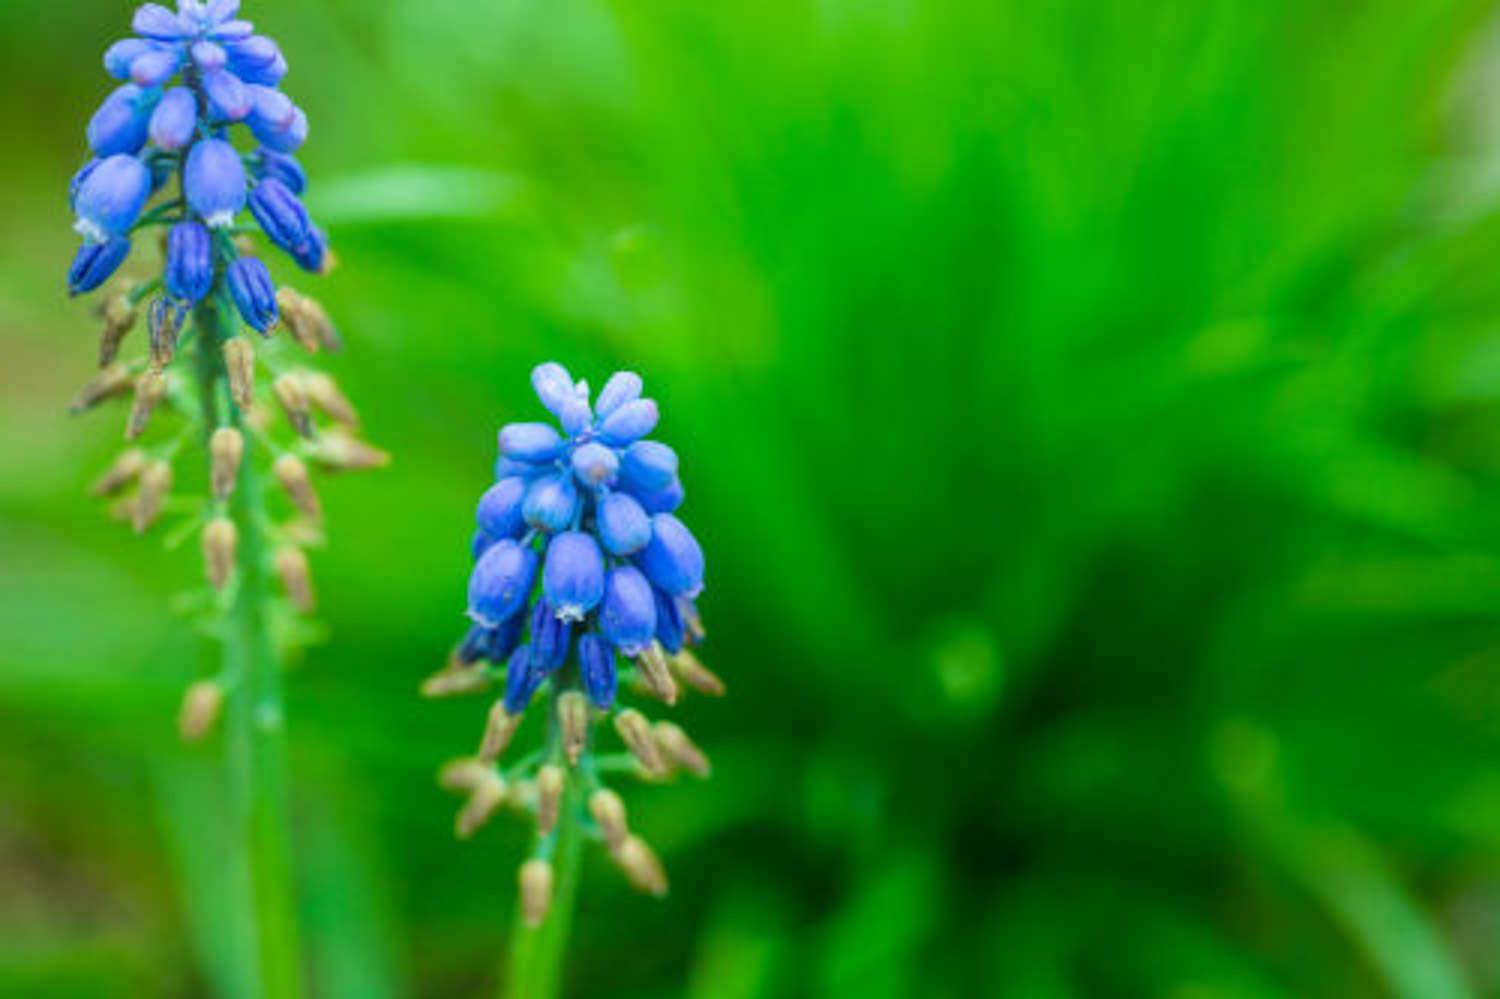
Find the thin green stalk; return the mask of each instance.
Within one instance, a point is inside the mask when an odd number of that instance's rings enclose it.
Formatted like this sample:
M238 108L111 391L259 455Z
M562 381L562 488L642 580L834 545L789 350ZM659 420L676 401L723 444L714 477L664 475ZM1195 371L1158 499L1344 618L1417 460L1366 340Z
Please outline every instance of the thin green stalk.
M573 919L584 836L581 821L584 800L577 772L569 775L559 813L558 826L549 843L542 844L544 854L550 846L553 874L553 897L547 916L539 927L527 927L518 906L513 922L509 964L501 995L507 999L548 999L560 993L565 952ZM560 734L554 693L549 717L551 729L550 746L560 750Z
M269 589L262 526L264 516L263 495L254 462L247 457L241 465L229 512L238 534L236 582L224 629L224 682L228 693L227 758L236 837L240 847L240 863L248 878L248 924L254 928L253 946L261 995L281 999L302 995L302 986L296 922L296 905L288 823L281 674L265 613ZM222 341L235 327L222 294L211 295L194 311L199 387L207 434L221 424L221 400L229 425L241 427L241 414L227 396Z

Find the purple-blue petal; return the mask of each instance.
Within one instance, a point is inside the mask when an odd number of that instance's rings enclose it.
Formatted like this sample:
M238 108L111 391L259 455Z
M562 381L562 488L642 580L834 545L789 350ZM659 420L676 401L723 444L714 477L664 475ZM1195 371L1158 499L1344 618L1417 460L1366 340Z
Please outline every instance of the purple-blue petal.
M149 122L149 135L154 144L165 151L176 151L188 145L193 139L197 125L197 103L194 94L188 87L180 86L168 90L153 112Z
M550 534L565 530L572 526L579 513L580 499L578 490L570 473L554 473L537 479L529 485L523 504L523 515L528 525Z
M508 477L502 479L489 488L480 499L476 513L476 519L480 528L492 538L497 539L519 536L524 526L522 505L527 489L525 480L519 477Z
M582 531L565 531L554 536L548 545L543 572L543 592L559 617L568 620L580 620L598 605L603 595L605 567L602 553L594 536Z
M474 567L470 576L468 596L468 614L479 623L496 624L520 610L529 598L538 565L536 554L529 546L523 546L510 539L503 539L484 553Z
M600 539L607 551L616 556L629 556L644 548L651 538L651 523L648 514L634 498L624 492L612 492L601 499L597 508L596 522Z
M596 415L601 419L607 417L624 404L638 399L643 389L642 378L633 372L623 371L613 374L599 394L595 407Z
M619 566L609 570L606 578L604 595L599 610L600 627L605 637L624 654L633 656L645 651L653 640L656 626L655 602L651 586L646 577L634 566Z
M656 427L659 416L655 401L650 399L637 399L623 404L601 420L599 430L601 438L608 443L620 446L629 444L648 434Z
M703 589L704 567L704 555L697 541L685 525L672 514L662 513L652 516L652 539L635 559L636 563L655 586L674 596L694 597Z

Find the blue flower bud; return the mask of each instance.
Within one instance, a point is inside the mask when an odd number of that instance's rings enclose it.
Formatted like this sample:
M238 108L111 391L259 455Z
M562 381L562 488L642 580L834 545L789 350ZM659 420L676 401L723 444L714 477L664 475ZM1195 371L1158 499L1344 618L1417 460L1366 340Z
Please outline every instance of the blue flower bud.
M252 102L244 84L240 79L226 68L202 75L202 84L212 108L223 118L229 121L240 121L249 115L252 109Z
M99 164L102 161L95 157L81 167L70 180L68 194L68 201L70 210L76 210L76 204L78 193L83 183Z
M314 225L310 225L307 240L292 255L293 259L303 270L317 274L324 274L330 262L327 239L324 233Z
M276 86L287 73L287 65L279 48L273 40L263 36L253 36L229 43L226 47L229 57L229 67L243 82L268 86Z
M573 524L579 512L580 496L571 474L555 473L536 479L528 488L523 504L523 515L527 523L537 529L550 534L565 530Z
M606 550L617 556L628 556L642 549L650 541L652 530L648 514L634 498L624 492L611 492L598 502L596 518L599 536Z
M540 475L549 473L555 470L555 464L550 461L538 464L501 455L497 459L494 469L495 476L497 480L509 477L519 477L529 481Z
M583 433L593 422L593 415L588 403L585 390L564 402L558 415L561 424L566 434L576 436Z
M125 235L138 218L150 193L151 181L149 172L139 160L130 155L116 154L102 160L81 183L75 199L76 222L74 227L87 242L104 243L113 237Z
M252 115L247 121L252 133L264 145L283 153L294 153L306 140L308 133L308 120L302 109L294 109L290 122L284 127L273 127L257 116Z
M227 54L223 47L214 42L203 40L193 44L190 51L193 61L200 71L206 74L211 74L223 69L227 63Z
M250 38L255 28L251 22L242 20L229 20L220 24L210 32L210 37L222 43L241 41Z
M633 372L624 371L613 374L599 394L595 407L597 415L601 419L609 416L623 404L634 401L640 397L643 387L642 378Z
M279 180L268 178L257 184L250 193L249 208L270 241L291 255L307 246L311 238L311 222L305 208L297 197Z
M666 487L678 475L679 461L676 452L668 445L653 441L638 441L629 446L622 454L620 472L620 485L639 495L652 493Z
M526 481L519 477L506 477L497 482L484 493L479 502L476 517L480 529L491 538L498 539L519 536L524 525L522 505L527 489Z
M68 273L68 289L71 296L95 290L107 280L119 267L129 254L131 247L130 240L122 236L116 236L103 243L85 243L78 251Z
M99 158L120 154L136 154L148 139L148 126L155 98L134 84L127 84L118 88L108 96L90 120L86 133L89 146Z
M161 4L147 3L138 8L132 19L132 27L136 34L153 39L171 41L179 39L190 33L190 27L186 25L173 13Z
M651 432L658 423L658 412L656 402L650 399L637 399L619 406L600 422L600 435L606 442L619 446L627 445Z
M633 493L647 512L651 514L672 513L682 505L685 497L685 491L679 479L674 478L667 486L659 490L641 493Z
M613 479L619 467L619 459L614 450L596 442L590 442L580 446L574 450L571 459L572 468L580 484L586 487L593 488L609 482Z
M512 715L521 714L546 676L533 668L531 650L528 645L521 645L512 652L507 668L506 686L503 698L505 709Z
M247 178L239 153L227 142L221 139L206 139L194 144L188 156L184 172L183 187L188 204L211 229L231 226L237 213L245 207Z
M570 646L572 625L569 621L560 618L548 601L544 598L536 602L531 621L532 668L545 676L561 667L566 660Z
M189 87L179 86L168 91L158 104L149 121L149 136L156 145L165 151L176 151L188 145L193 139L197 124L197 101Z
M227 272L227 280L231 296L246 324L263 334L274 327L279 318L275 287L268 270L263 262L253 257L241 257L231 264Z
M284 94L273 87L252 84L245 87L251 102L251 125L273 133L282 132L292 125L298 110L293 102Z
M676 517L668 513L659 513L652 516L652 539L636 558L636 563L655 586L674 596L695 597L703 589L704 557L700 546L686 526Z
M204 298L212 288L214 274L211 237L206 227L195 221L182 221L169 229L164 280L168 293L176 299L194 303Z
M617 684L614 649L600 636L591 632L581 637L578 644L578 654L581 678L585 692L592 704L600 710L608 710L614 703Z
M651 645L656 627L655 601L651 586L645 576L633 566L619 566L610 570L606 576L604 597L600 606L599 619L603 634L617 648L627 656L638 655Z
M575 385L568 371L561 365L555 362L548 362L535 367L531 375L532 385L539 399L547 410L555 415L560 415L564 404L577 396Z
M179 49L175 47L154 47L136 57L130 64L130 79L139 86L148 88L157 87L169 80L178 72L182 62L182 55Z
M481 528L476 528L471 540L471 558L476 561L491 547L500 540L490 535Z
M305 193L307 186L306 173L298 161L292 156L280 153L270 148L262 147L255 151L258 159L257 176L267 178L274 178L280 181L291 191L299 196Z
M510 539L503 539L483 554L471 572L468 595L468 614L473 620L493 626L516 613L523 607L531 591L537 568L537 554L528 546L523 546Z
M152 42L139 38L128 38L116 42L106 51L103 60L107 72L116 79L129 80L131 64L138 58L157 47Z
M470 627L458 650L457 657L461 663L470 664L482 660L494 663L504 662L516 648L524 623L524 615L517 614L493 627L476 624Z
M657 640L667 652L675 654L683 648L685 633L685 622L676 598L653 588L656 602L657 621L656 636Z
M514 423L502 428L499 435L499 447L502 454L510 458L533 462L547 461L558 457L563 451L563 439L552 426L540 423Z
M202 3L203 11L202 19L205 26L211 26L218 25L234 17L240 9L240 0L210 0L206 3Z
M603 595L605 569L603 555L593 536L582 531L573 530L557 533L548 544L543 573L543 593L558 617L567 620L580 620L599 603Z

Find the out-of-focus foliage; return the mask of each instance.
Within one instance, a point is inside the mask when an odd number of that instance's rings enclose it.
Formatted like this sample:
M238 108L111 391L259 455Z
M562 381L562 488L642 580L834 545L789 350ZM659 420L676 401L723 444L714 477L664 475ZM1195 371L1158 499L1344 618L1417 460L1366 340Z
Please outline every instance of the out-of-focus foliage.
M1067 3L774 0L752 3L255 0L246 14L276 29L315 128L305 153L342 267L315 287L350 342L337 370L396 466L327 491L336 537L314 563L332 636L289 681L305 925L315 978L326 995L468 995L496 981L523 830L505 822L460 846L431 773L478 731L480 703L420 703L414 691L459 631L472 501L487 481L495 426L531 412L526 372L550 357L597 379L621 365L643 372L683 457L692 521L710 554L708 653L732 697L688 704L684 721L717 760L711 784L640 789L632 815L672 868L674 892L662 905L632 895L597 856L589 864L568 971L571 994L651 995L1476 995L1500 991L1500 671L1497 666L1500 427L1500 135L1493 5L1455 0L1076 0ZM237 979L222 959L216 831L187 824L217 793L215 751L176 745L170 719L201 648L167 610L193 562L109 525L82 490L116 445L111 418L66 419L63 404L91 369L94 321L61 293L71 242L62 188L82 152L81 122L104 92L95 57L127 23L128 4L85 0L6 8L0 334L0 993L182 996Z

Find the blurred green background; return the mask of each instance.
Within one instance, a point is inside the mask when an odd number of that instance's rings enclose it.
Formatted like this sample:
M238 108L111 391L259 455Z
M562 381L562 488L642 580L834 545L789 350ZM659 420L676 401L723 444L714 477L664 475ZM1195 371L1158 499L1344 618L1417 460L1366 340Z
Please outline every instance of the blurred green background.
M664 854L675 888L664 904L633 895L597 851L590 857L567 971L570 994L639 996L1500 995L1500 503L1500 117L1500 24L1494 4L1453 0L1071 0L762 0L756 4L585 0L254 0L244 11L281 42L294 69L285 87L311 114L311 203L343 261L328 280L296 282L328 304L350 346L332 365L395 465L324 486L332 544L313 559L331 640L295 667L289 690L303 920L318 995L373 997L490 993L498 979L526 829L511 817L458 845L435 767L475 744L486 701L421 702L415 689L460 632L473 503L488 481L498 424L538 416L526 373L551 358L598 385L617 366L641 371L683 460L688 519L709 551L707 659L731 685L726 701L690 700L681 717L718 764L713 781L632 790L634 823ZM172 731L179 691L211 653L168 608L200 576L196 553L130 537L83 490L119 446L120 414L68 418L63 407L93 369L96 321L62 290L73 242L64 195L90 112L111 86L97 57L129 24L128 2L4 3L0 299L0 994L199 996L234 980L222 946L222 863L198 817L218 778L217 747L182 748Z

